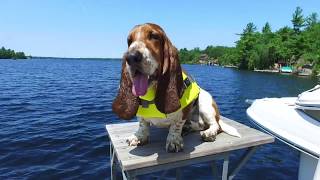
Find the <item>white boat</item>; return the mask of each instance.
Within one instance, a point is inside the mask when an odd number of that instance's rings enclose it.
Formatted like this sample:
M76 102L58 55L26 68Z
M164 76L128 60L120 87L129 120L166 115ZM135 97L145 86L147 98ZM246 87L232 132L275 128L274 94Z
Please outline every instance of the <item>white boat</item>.
M320 122L319 118L320 112L320 86L316 86L316 87L299 95L298 97L270 98L266 98L254 100L251 106L247 110L247 114L254 123L259 127L270 134L274 135L278 139L296 149L300 151L299 180L320 180L320 162L319 158L320 154Z

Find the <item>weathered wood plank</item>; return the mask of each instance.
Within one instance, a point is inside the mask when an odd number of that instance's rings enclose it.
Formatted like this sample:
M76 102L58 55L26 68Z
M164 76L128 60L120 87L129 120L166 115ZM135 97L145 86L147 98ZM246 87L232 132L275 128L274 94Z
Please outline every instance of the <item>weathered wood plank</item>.
M158 145L162 143L157 143L155 147L145 149L145 153L144 151L135 152L136 148L128 151L128 149L122 150L119 149L118 154L123 159L122 163L123 169L132 169L139 168L161 164L174 162L189 159L205 156L213 154L217 154L234 150L254 146L257 144L243 144L240 146L228 146L227 148L223 147L215 146L214 145L210 146L197 147L193 149L187 148L184 149L184 152L176 153L175 154L167 153L166 152L163 145ZM267 143L270 141L261 142L257 145ZM215 148L213 149L207 149L209 148ZM129 152L132 155L128 155Z
M166 135L167 137L168 131L165 129L158 129L157 131L153 131L153 128L151 131L151 136L150 138L151 142L161 142L162 139L164 144L165 143ZM124 143L127 137L133 134L132 129L131 132L127 132L119 134L113 134L115 140L112 141L113 143L116 147L120 147L122 146L129 147ZM224 135L226 134L222 133L217 136L218 137L215 143L222 141L223 143L227 143L230 139L231 138L231 143L235 140L240 140L239 138L228 136L230 135ZM243 129L244 128L238 129L241 134L242 134L242 139L250 137L252 135L256 136L256 134L254 133L250 133L250 131L256 131L253 129L249 129L249 132L247 128ZM189 135L183 138L188 138L192 141L198 141L200 140L200 136L198 132L195 132L190 138L190 135ZM226 137L227 139L224 138Z
M192 133L184 137L184 151L177 153L167 153L165 150L166 137L168 133L168 129L154 128L151 129L149 144L137 147L131 147L127 145L126 140L127 137L135 133L138 127L138 122L133 122L117 124L112 124L106 125L108 135L112 142L116 153L123 170L129 170L151 166L154 166L162 164L196 158L235 150L269 143L273 142L274 138L266 134L229 119L222 117L225 122L237 128L242 137L240 138L235 137L222 133L219 134L214 142L202 142L199 132Z
M129 136L133 134L132 129L136 129L135 130L138 128L138 124L135 122L128 122L130 123L126 123L112 124L106 125L106 127L108 130L109 135L112 140L113 143L115 143L118 141L122 141L129 137ZM152 134L157 134L161 132L163 133L168 133L168 129L166 128L152 128ZM239 123L235 123L237 122L231 124L239 130L246 128L244 126ZM227 124L231 120L225 119L224 120ZM165 138L167 134L164 135ZM127 126L124 125L128 124L127 125ZM163 131L165 132L162 132Z
M199 157L195 159L188 159L180 161L173 162L165 164L156 165L154 166L150 166L138 169L129 170L129 172L135 175L138 175L150 173L160 171L167 170L179 167L187 166L187 165L200 163L205 162L210 162L214 160L217 160L226 158L226 157L230 155L227 153L220 153L220 154L205 156Z

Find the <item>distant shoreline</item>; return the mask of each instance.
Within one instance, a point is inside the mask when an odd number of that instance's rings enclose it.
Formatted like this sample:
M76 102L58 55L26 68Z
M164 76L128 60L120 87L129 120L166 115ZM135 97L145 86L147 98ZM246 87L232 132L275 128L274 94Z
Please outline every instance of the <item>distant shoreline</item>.
M62 59L77 60L120 60L123 58L95 58L79 57L47 57L35 56L31 56L33 57L28 57L28 59Z

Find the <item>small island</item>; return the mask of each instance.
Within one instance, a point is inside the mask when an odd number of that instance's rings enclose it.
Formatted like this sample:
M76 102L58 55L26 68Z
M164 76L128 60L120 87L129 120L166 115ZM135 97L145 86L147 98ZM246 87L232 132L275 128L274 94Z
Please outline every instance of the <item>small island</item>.
M4 48L3 46L0 50L0 59L25 59L27 58L24 53L25 52L16 52L13 50Z
M235 67L240 69L267 72L286 72L295 73L303 75L309 75L312 73L316 75L320 74L320 23L317 13L313 13L308 16L304 16L300 7L297 7L292 15L291 23L293 27L285 26L275 31L272 31L271 26L267 21L259 32L253 22L248 23L241 33L239 33L239 40L234 43L236 43L235 47L215 46L207 46L207 48L203 50L196 48L188 50L186 48L180 49L179 53L181 62L187 64L200 64L217 65L227 67Z

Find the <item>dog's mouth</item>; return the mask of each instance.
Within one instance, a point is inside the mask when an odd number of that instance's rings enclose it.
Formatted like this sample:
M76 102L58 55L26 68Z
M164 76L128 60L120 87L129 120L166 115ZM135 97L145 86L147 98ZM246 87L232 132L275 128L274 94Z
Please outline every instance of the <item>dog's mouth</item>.
M138 70L137 69L134 73L133 78L132 93L136 96L142 96L146 94L148 87L148 82L149 76L144 74Z

